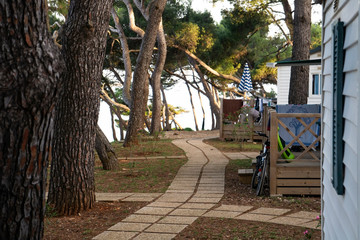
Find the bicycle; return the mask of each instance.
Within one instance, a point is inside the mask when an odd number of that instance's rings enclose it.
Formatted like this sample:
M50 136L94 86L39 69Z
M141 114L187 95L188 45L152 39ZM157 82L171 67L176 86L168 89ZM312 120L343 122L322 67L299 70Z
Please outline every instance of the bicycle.
M269 137L265 134L260 132L256 132L259 136L266 137L266 141L264 142L262 151L259 153L261 154L256 157L256 167L253 173L251 184L252 188L256 189L256 195L259 196L263 194L265 185L268 185L269 175L268 171L269 173L268 167L269 169L270 149L270 144Z

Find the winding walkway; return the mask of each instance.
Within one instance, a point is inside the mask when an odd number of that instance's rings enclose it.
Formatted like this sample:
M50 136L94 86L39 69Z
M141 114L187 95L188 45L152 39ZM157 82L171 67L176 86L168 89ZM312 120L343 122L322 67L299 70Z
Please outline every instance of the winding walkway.
M260 208L253 210L252 206L220 205L220 207L214 208L224 195L225 179L225 168L228 162L228 158L225 155L215 148L202 142L203 139L179 139L172 142L184 150L189 161L180 168L176 176L166 192L163 194L134 194L128 193L98 195L96 199L108 200L135 201L146 196L151 203L132 214L93 239L99 240L146 239L158 240L163 239L165 240L173 238L184 229L191 224L199 217L214 217L231 218L255 221L264 221L282 224L287 224L312 228L316 228L317 222L313 220L316 218L317 213L307 212L300 212L286 215L291 209Z

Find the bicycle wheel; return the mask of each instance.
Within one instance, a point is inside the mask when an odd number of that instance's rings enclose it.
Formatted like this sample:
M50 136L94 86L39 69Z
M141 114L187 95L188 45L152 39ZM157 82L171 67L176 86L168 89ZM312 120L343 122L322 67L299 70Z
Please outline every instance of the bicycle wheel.
M251 181L251 187L254 189L256 189L258 184L258 179L259 169L260 168L256 167L253 173Z
M264 187L265 183L267 167L267 162L266 155L263 159L263 166L262 166L260 175L258 181L258 183L256 191L256 195L259 196L263 194Z
M256 189L258 184L259 170L260 166L261 168L262 162L262 154L260 154L260 155L256 157L256 165L252 176L251 183L251 187L254 189Z

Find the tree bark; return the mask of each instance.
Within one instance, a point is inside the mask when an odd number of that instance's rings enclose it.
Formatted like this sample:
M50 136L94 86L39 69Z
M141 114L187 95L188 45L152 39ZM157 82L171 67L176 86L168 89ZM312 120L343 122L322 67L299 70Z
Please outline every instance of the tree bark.
M203 105L200 91L198 91L198 94L201 107L203 115L202 126L202 130L205 130L205 112L204 107Z
M126 104L126 105L131 106L131 95L130 90L131 86L132 70L131 62L130 53L126 37L123 29L121 25L118 17L114 9L112 8L111 14L115 24L115 26L118 32L120 43L121 43L123 60L125 73L125 80L123 86L123 99ZM113 72L116 73L115 69L113 69ZM129 11L129 15L130 17L130 13Z
M154 72L152 74L151 80L152 84L153 100L152 113L152 117L150 133L153 134L159 133L161 130L161 109L162 105L160 89L162 72L165 64L167 52L167 48L164 30L163 27L162 20L159 25L159 28L157 36L158 49L157 60Z
M192 108L192 110L194 118L195 127L196 131L199 131L197 120L195 110L194 104L193 102L191 90L188 83L186 82L185 82L189 93L190 101Z
M158 0L151 2L150 13L148 22L146 32L141 45L140 51L135 68L133 80L132 95L132 102L130 115L129 119L129 123L125 139L124 146L129 146L131 143L136 141L136 136L139 130L143 128L144 121L145 117L144 115L146 107L148 94L148 68L150 64L152 58L152 54L156 39L162 15L164 9L166 4L166 0Z
M311 41L311 0L295 0L294 30L292 56L292 60L308 60ZM308 95L309 71L309 66L291 66L291 73L289 95L289 104L306 104Z
M289 0L281 0L283 6L285 17L285 23L289 31L291 41L293 39L294 33L294 21L292 17L292 12L291 7L288 1Z
M171 129L171 128L169 121L169 117L170 113L169 107L167 103L167 101L164 89L162 85L160 85L161 93L162 93L163 101L165 108L165 124L164 128L166 131L170 131Z
M220 105L217 103L216 98L213 93L205 79L205 77L204 75L197 64L195 59L188 55L190 64L192 64L192 65L199 76L207 97L209 100L212 113L215 115L215 122L214 120L212 129L219 129L220 125L219 126L220 118Z
M94 168L94 151L99 105L99 89L101 82L102 71L110 12L112 0L97 1L93 0L76 0L70 2L69 12L64 26L62 40L62 51L66 64L66 68L62 77L65 93L57 105L57 112L55 122L55 128L53 160L51 166L51 177L48 201L56 210L59 214L71 215L92 207L95 201Z
M0 239L41 239L43 235L45 208L44 208L48 162L51 158L53 127L54 106L60 94L60 87L59 72L63 66L59 51L52 40L47 27L47 14L46 1L42 0L34 1L14 1L6 0L0 2L0 44L1 48L0 55Z
M114 114L111 108L109 107L111 119L111 125L113 137L114 141L118 142L118 139L117 138L115 125Z
M103 132L99 126L96 127L96 132L95 149L98 154L100 160L101 160L103 167L104 170L116 170L120 167L119 166L115 152L114 148L111 145Z

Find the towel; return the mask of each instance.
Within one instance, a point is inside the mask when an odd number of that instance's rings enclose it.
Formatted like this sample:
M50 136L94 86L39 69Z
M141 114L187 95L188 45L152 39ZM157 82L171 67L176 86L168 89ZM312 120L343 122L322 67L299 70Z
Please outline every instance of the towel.
M306 105L276 105L276 109L278 113L320 113L321 110L321 106L316 104L310 104ZM303 124L295 118L282 118L281 121L285 123L285 124L292 132L296 136L305 128ZM316 139L314 135L308 131L301 135L300 140L307 146L311 145ZM287 145L292 141L293 138L280 124L279 129L279 133L280 137L284 140ZM311 126L311 128L316 134L320 134L320 118L319 121ZM302 118L306 124L310 124L314 118ZM292 146L300 146L299 142L295 142ZM319 145L317 143L315 146Z

